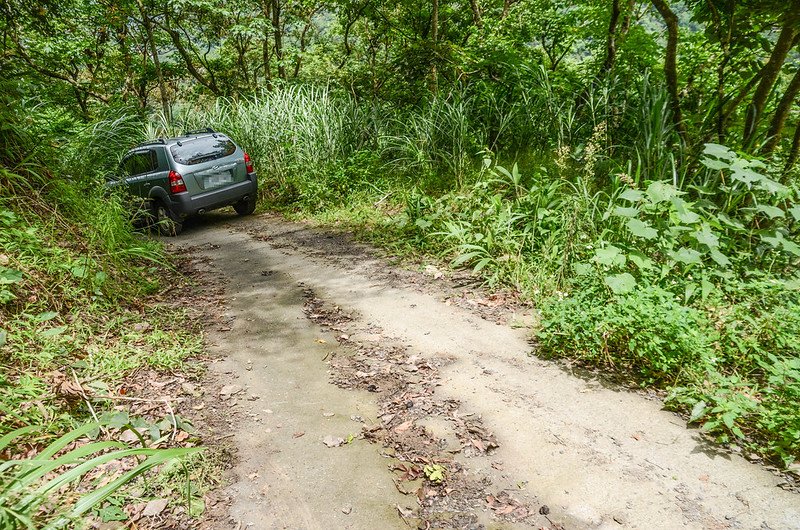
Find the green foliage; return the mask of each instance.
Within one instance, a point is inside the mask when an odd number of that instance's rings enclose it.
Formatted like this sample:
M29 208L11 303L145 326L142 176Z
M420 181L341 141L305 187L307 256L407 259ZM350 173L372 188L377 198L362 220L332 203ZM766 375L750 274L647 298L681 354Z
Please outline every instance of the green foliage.
M565 298L549 298L540 308L542 319L537 336L541 353L547 357L560 357L566 353L593 364L624 368L635 380L647 385L662 385L692 377L685 373L695 371L702 361L712 355L716 334L703 314L696 309L684 306L669 292L654 286L635 290L627 289L610 297L602 287L583 284L573 295Z
M34 458L22 459L10 459L0 464L0 526L11 530L27 528L55 529L69 527L122 488L150 469L176 459L198 452L200 448L153 449L143 447L133 448L121 442L111 441L86 442L73 445L72 443L89 436L103 424L88 423L66 433L43 448ZM122 473L109 476L92 473L91 483L85 484L78 495L61 495L65 488L73 487L100 466L123 459L132 460L130 468ZM40 429L32 426L11 431L0 439L0 451L5 450L19 438L34 435Z
M104 194L102 174L115 166L118 155L111 153L133 139L142 126L131 127L126 119L108 119L88 129L67 126L64 122L49 123L40 114L31 129L40 140L19 133L3 158L8 167L0 169L0 433L11 433L0 442L0 450L8 459L0 468L0 525L4 528L64 528L97 508L106 519L120 513L108 500L112 494L124 499L126 494L115 492L150 469L194 450L133 448L119 442L85 440L85 435L97 436L98 424L74 428L90 415L101 415L110 404L90 401L89 395L113 396L121 381L135 370L148 364L162 369L178 368L187 356L198 351L202 339L178 310L159 308L149 297L161 288L157 280L167 268L167 259L158 243L146 240L134 232L125 207L117 197ZM120 475L100 477L93 469L123 458L131 465ZM14 134L21 118L11 108L3 135ZM75 394L63 393L58 389L74 380L81 390ZM55 136L62 129L71 129L68 140Z
M423 472L427 480L433 483L438 484L444 482L445 478L446 468L439 464L428 464L423 467Z
M724 443L739 443L787 464L798 457L797 412L790 402L797 393L796 364L800 350L800 296L797 277L798 258L792 249L798 236L794 190L777 182L763 163L739 155L717 145L707 146L701 171L681 187L669 181L637 181L621 173L602 190L590 191L595 177L573 172L570 164L541 165L529 173L516 166L507 169L487 159L482 172L471 184L435 198L418 189L404 195L401 212L385 224L381 238L396 237L414 249L449 259L454 267L468 266L492 286L511 285L538 301L541 321L535 333L542 356L574 358L587 364L613 370L628 383L671 389L670 406L694 415L708 433Z

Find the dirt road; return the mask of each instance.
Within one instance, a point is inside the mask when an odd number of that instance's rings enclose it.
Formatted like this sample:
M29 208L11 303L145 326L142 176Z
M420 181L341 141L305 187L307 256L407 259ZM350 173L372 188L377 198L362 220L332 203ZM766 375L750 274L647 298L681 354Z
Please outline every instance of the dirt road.
M800 496L780 488L781 478L739 456L716 450L653 399L607 386L532 356L525 329L508 325L526 319L525 313L505 314L501 302L455 286L432 267L422 274L399 269L344 236L323 233L267 215L242 220L220 212L189 225L176 244L188 251L207 274L224 282L230 325L210 326L208 338L220 361L212 365L217 409L237 450L234 482L224 491L231 498L230 519L214 523L219 528L401 528L419 526L470 528L735 528L800 529Z

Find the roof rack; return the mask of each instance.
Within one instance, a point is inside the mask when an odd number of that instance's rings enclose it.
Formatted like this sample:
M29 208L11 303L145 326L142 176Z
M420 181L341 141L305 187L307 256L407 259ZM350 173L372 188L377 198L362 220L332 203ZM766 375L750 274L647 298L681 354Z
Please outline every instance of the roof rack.
M159 138L140 143L138 146L142 146L155 145L159 144L161 145L165 145L166 141L163 137L159 137Z
M212 129L213 128L207 127L206 128L195 130L188 131L184 133L184 136L188 136L193 135L208 133L210 134L214 134L217 132Z

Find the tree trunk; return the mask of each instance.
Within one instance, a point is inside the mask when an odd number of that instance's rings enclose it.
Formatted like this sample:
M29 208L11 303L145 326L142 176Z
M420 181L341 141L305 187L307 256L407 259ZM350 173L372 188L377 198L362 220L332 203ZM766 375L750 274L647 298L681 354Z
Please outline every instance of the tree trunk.
M686 130L683 122L678 90L677 57L678 31L678 21L677 17L664 0L651 0L653 4L662 17L667 27L667 43L664 64L664 70L672 111L674 124L682 142L686 144Z
M439 23L439 0L432 0L431 36L431 41L433 45L434 54L431 72L432 82L431 89L434 93L438 92L438 84L437 59L436 55L437 53L438 29Z
M262 43L262 58L264 66L264 73L265 83L268 90L272 89L271 57L271 35L265 30L264 37ZM261 5L263 15L266 21L271 21L271 0L262 0Z
M508 15L512 6L517 0L504 0L503 8L501 16L501 20L506 18Z
M800 120L796 125L795 132L792 144L787 162L784 170L784 174L788 173L794 166L800 154Z
M162 109L164 116L168 123L171 123L171 114L169 102L164 81L157 49L153 33L152 23L142 0L136 0L137 5L141 15L153 61L155 71L158 83Z
M300 49L296 59L293 74L293 79L298 77L302 62L303 54L305 51L307 43L306 40L308 32L312 26L312 19L317 10L313 10L308 16L308 18L301 33L300 42Z
M164 28L169 35L175 48L183 60L188 71L199 83L207 88L215 95L220 95L221 92L212 73L206 65L206 69L208 73L208 78L204 77L195 65L189 52L181 41L180 33L171 26L169 11L164 19Z
M787 17L768 61L761 69L762 75L746 113L742 143L745 148L750 146L754 138L760 118L771 91L778 77L783 64L792 46L796 34L796 30L791 22Z
M477 0L470 0L470 6L472 11L473 23L476 27L481 28L483 26L481 10Z
M286 79L286 69L283 60L283 33L280 16L281 16L281 9L280 0L272 0L272 23L274 36L275 50L275 54L278 64L278 74L279 78Z
M620 0L612 0L611 12L610 17L606 48L606 56L600 70L601 74L608 73L613 66L616 56L617 45L616 41L617 33L617 26L621 12L620 7Z
M779 103L772 120L769 128L767 141L762 150L766 154L773 152L779 143L782 131L798 92L800 92L800 69L798 69L791 81Z

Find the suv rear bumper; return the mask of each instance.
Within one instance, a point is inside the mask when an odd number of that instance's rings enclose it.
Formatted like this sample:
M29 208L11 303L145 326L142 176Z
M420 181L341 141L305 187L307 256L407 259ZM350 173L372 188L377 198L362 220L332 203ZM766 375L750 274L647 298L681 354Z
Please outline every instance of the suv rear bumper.
M197 195L191 197L187 192L171 196L169 206L173 213L183 217L197 214L237 203L246 198L256 199L257 191L257 178L256 173L249 173L247 180L218 189Z

